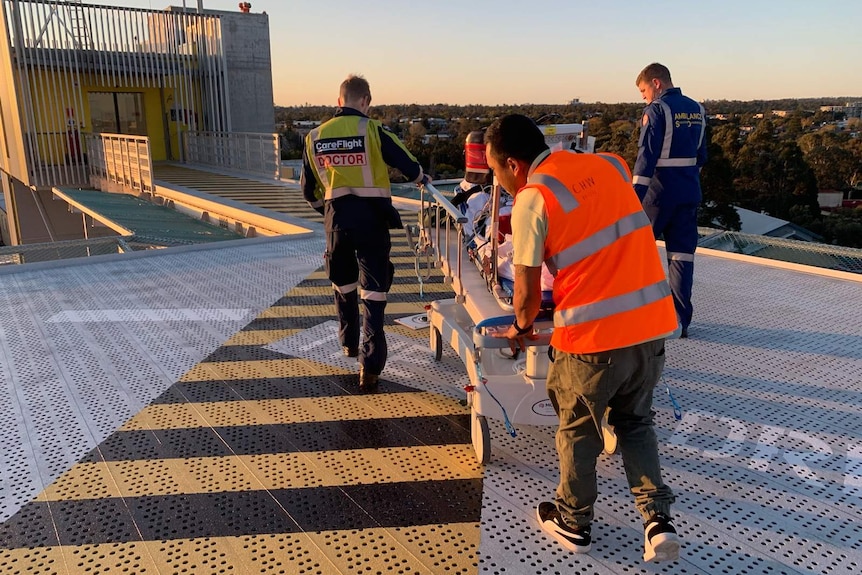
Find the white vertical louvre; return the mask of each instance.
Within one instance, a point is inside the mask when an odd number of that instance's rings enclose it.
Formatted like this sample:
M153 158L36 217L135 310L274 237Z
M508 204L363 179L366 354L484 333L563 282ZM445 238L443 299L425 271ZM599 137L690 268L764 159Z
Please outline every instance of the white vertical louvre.
M31 185L46 186L84 184L87 180L85 134L92 126L82 126L87 110L89 92L110 92L158 89L167 119L149 124L164 129L166 139L173 133L169 147L175 157L181 153L183 131L229 131L225 70L220 17L175 9L167 11L92 5L78 1L26 0L0 0L10 35L17 93L19 97ZM162 138L161 133L149 135Z

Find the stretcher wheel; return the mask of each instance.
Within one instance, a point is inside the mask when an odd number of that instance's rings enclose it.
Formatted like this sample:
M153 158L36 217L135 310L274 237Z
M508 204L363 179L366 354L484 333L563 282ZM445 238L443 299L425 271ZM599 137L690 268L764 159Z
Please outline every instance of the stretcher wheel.
M471 410L471 427L472 443L479 463L483 465L490 461L491 451L491 441L489 428L487 420L485 416L479 415L473 410Z
M432 326L430 332L430 346L436 361L440 361L442 357L442 336L440 331L436 328Z
M612 455L617 452L618 444L618 440L613 426L608 423L608 411L606 411L601 421L601 426L604 448L605 453Z

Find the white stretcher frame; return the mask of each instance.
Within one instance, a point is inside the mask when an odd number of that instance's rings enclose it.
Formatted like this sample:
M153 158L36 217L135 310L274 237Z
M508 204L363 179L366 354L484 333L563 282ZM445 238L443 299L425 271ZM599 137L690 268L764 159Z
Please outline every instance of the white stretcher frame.
M502 291L496 280L496 257L492 257L492 278L490 286L477 267L468 261L469 255L461 237L461 229L467 218L431 183L420 188L420 214L424 215L429 207L436 208L433 228L419 227L420 244L433 252L433 258L443 273L445 282L451 284L455 293L455 298L433 301L428 312L430 346L436 360L441 359L444 342L450 346L465 364L470 383L465 389L467 402L471 410L471 434L478 461L483 464L490 462L491 446L488 418L504 420L508 433L516 434L515 425L558 425L558 419L546 392L546 379L550 363L548 352L553 325L551 321L535 322L535 340L525 339L524 359L515 360L501 352L510 348L508 340L491 336L492 328L512 325L514 315L511 305L504 302ZM592 151L595 140L586 136L582 124L554 126L541 126L548 140L550 135L564 135L567 141L584 147L584 151ZM492 215L490 236L492 243L492 253L496 255L497 217L499 209L500 187L495 184L492 196ZM616 448L616 437L604 420L602 424L606 451L613 453Z

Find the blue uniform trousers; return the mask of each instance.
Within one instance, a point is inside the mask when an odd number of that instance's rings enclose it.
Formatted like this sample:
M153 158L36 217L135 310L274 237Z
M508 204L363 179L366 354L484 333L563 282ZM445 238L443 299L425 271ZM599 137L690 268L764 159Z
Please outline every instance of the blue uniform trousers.
M668 278L678 318L682 328L686 330L692 320L693 310L691 299L693 283L693 261L698 239L697 226L697 203L670 203L664 198L658 204L648 201L644 203L643 208L652 223L655 239L663 238L665 242L668 262Z
M366 373L379 375L385 366L387 355L387 346L384 331L386 296L394 276L394 267L390 261L391 241L389 231L385 226L366 229L336 230L328 232L325 259L327 275L335 288L335 303L339 326L340 345L355 349L360 346L360 323L359 302L361 298L363 311L361 324L363 337L359 351L359 361Z

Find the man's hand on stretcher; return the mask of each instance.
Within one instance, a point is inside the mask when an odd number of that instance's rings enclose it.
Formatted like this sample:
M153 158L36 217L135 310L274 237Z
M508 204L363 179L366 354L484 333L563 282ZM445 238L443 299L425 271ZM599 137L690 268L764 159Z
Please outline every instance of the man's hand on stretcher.
M515 359L522 352L526 350L526 345L525 340L536 340L539 336L535 334L531 322L528 333L520 333L514 324L510 325L506 328L498 328L492 335L497 338L504 338L509 340L509 346L513 356Z
M508 339L513 356L525 350L525 339L535 340L538 336L534 334L533 323L539 312L541 303L541 265L534 267L514 264L514 290L512 302L515 313L515 320L505 331L501 329L494 336Z

